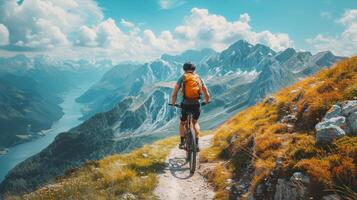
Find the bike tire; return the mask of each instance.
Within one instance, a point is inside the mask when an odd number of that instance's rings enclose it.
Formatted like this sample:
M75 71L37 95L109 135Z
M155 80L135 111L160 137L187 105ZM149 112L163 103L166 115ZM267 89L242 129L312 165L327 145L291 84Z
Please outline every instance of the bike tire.
M196 143L194 133L193 131L190 131L191 142L190 149L190 173L193 174L194 174L196 167L196 163L197 159L196 161L197 152Z

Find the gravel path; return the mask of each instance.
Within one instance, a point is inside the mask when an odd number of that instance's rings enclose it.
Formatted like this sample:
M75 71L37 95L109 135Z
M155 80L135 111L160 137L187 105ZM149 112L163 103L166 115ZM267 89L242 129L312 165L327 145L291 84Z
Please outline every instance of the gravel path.
M214 195L213 189L206 181L203 176L200 175L199 170L196 170L195 175L190 175L189 166L185 161L185 151L177 148L179 147L175 147L170 153L167 159L167 167L159 176L159 183L157 187L154 192L160 199L165 200L181 200L183 199L188 200L192 199L199 200L204 200L213 199ZM200 148L203 149L209 146L211 141L212 135L208 135L200 138ZM198 163L198 169L200 166Z

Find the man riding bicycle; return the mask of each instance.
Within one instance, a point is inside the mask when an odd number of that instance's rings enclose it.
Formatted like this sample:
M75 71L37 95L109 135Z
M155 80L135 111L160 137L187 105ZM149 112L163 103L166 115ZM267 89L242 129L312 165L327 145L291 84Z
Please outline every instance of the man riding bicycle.
M179 129L180 135L180 141L179 148L182 149L184 148L185 128L185 124L189 113L192 113L192 122L196 137L197 151L199 151L198 142L199 135L200 131L200 127L198 121L200 114L200 102L199 102L202 92L205 98L205 103L208 104L210 99L210 95L206 86L200 77L195 72L195 65L189 62L183 65L184 74L180 77L175 86L172 95L172 105L176 105L177 95L180 89L182 90L183 98L181 105L181 113Z

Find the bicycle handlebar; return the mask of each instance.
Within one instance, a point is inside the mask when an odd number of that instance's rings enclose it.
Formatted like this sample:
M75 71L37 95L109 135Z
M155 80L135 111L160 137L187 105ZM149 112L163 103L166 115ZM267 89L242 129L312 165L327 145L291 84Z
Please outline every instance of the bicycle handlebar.
M179 104L173 104L169 103L168 105L170 106L174 106L180 108L181 108L181 105ZM208 104L212 102L205 103L207 102L201 102L200 105L203 106L207 105Z

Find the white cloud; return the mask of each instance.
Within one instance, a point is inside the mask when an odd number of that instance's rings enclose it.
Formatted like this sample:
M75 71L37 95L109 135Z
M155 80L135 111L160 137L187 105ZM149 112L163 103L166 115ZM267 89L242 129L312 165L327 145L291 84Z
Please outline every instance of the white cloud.
M127 28L131 28L135 27L135 24L131 22L124 19L121 19L121 24L125 27Z
M347 10L339 20L335 21L340 24L345 28L343 32L339 35L335 37L327 35L320 34L313 38L307 40L315 49L317 51L324 51L329 50L336 54L341 55L348 56L357 55L357 8L352 10Z
M21 6L14 1L5 1L0 8L0 22L5 27L0 28L0 36L7 31L11 33L3 43L8 43L13 49L30 52L29 47L39 53L43 53L69 57L106 57L118 60L150 60L158 57L164 53L176 54L188 49L199 49L209 47L219 51L224 49L239 39L244 39L254 44L259 43L265 44L276 50L282 50L294 44L287 34L281 33L273 33L267 30L259 32L254 31L250 24L251 19L248 13L244 13L235 21L228 21L224 16L212 14L206 9L193 8L190 14L184 18L183 22L173 30L167 30L157 33L149 29L142 29L134 23L123 19L119 22L120 28L113 18L103 19L103 13L94 0L25 0ZM171 1L164 3L168 9L168 4L178 4L183 1ZM346 18L343 23L350 21Z
M191 15L186 17L183 25L176 27L175 31L179 37L185 40L195 48L211 47L217 50L222 50L232 43L240 39L244 39L254 44L257 43L263 43L278 51L293 46L293 42L290 39L287 34L278 33L278 34L271 33L270 31L254 32L250 25L250 16L246 13L240 15L239 19L233 22L229 21L224 17L219 15L210 14L207 9L192 8Z
M186 2L182 0L158 0L158 3L161 9L171 9L176 8L184 4Z
M95 1L89 0L64 0L60 1L54 0L26 0L20 5L15 1L8 1L2 2L0 9L0 22L7 26L10 32L10 44L15 46L19 44L24 47L28 47L36 49L43 49L66 45L70 44L68 37L71 33L77 30L77 28L81 26L99 22L102 20L103 16L102 12Z
M0 46L4 46L9 44L9 32L7 28L7 27L0 23Z
M96 40L98 42L99 46L108 48L115 48L120 49L124 47L124 43L127 39L127 36L122 32L113 19L110 18L105 21L101 22L95 29L97 33L97 37Z
M97 36L96 32L92 29L87 26L84 25L79 28L78 35L77 34L78 40L77 38L76 43L77 45L86 46L97 46L96 38Z

